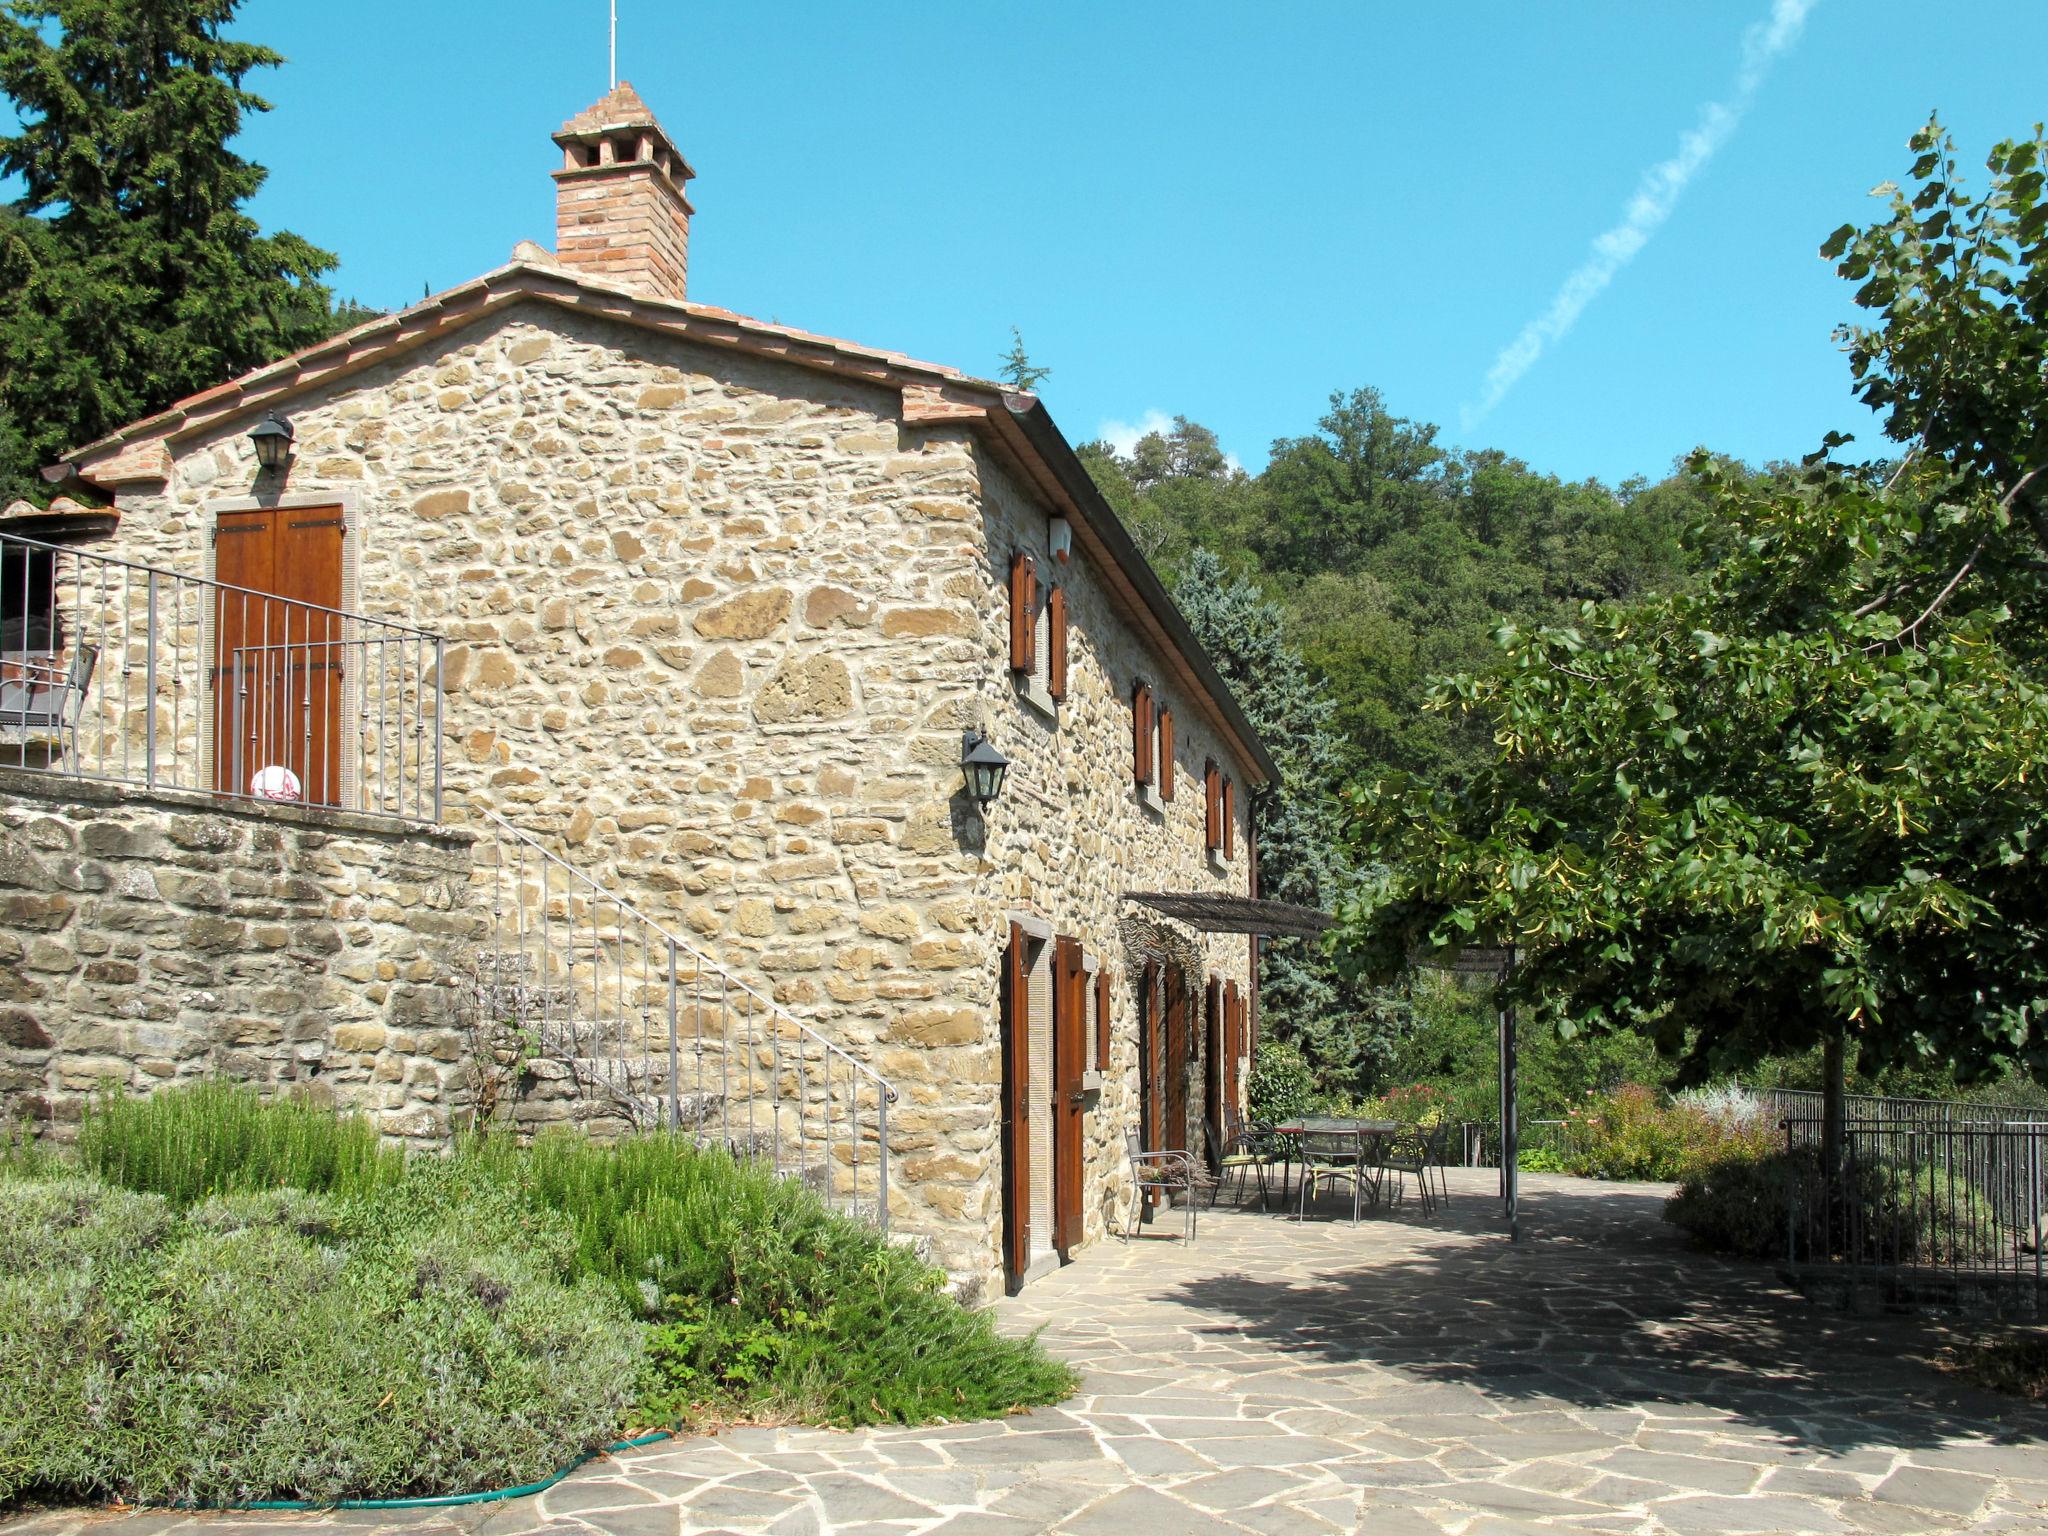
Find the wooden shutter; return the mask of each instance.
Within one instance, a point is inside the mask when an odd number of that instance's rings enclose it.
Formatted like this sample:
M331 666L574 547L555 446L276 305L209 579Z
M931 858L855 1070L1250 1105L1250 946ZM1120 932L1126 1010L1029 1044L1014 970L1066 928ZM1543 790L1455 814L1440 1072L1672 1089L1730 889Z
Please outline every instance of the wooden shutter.
M1221 826L1221 776L1213 760L1205 762L1204 779L1206 830L1207 847L1213 850L1222 847Z
M1234 832L1235 806L1234 783L1225 777L1221 783L1221 844L1223 856L1227 863L1234 857Z
M1028 1269L1031 1249L1030 1215L1029 992L1026 970L1027 940L1019 924L1011 923L1004 968L1002 1063L1003 1221L1006 1264L1013 1282Z
M1047 600L1048 635L1048 692L1054 700L1063 700L1067 691L1068 648L1067 643L1067 605L1063 586L1055 586L1050 590Z
M1142 970L1139 1017L1140 1118L1142 1146L1146 1150L1158 1150L1163 1113L1160 1100L1164 1073L1160 1057L1161 969L1157 959L1147 959Z
M1223 1102L1234 1111L1238 1105L1240 1068L1243 1053L1242 1002L1236 984L1234 980L1226 983L1223 990L1223 1032L1224 1040L1223 1059L1224 1079Z
M1137 784L1150 784L1153 780L1153 750L1154 708L1152 691L1148 684L1141 682L1136 685L1133 697L1134 777Z
M1171 801L1174 797L1174 744L1173 721L1170 710L1162 709L1158 712L1157 734L1158 750L1158 789L1162 800Z
M1036 669L1035 628L1037 604L1037 573L1034 559L1027 553L1019 551L1013 557L1010 575L1010 665L1012 670L1028 674Z
M1111 1063L1110 991L1107 967L1103 965L1096 973L1094 987L1096 1053L1098 1070L1108 1072Z
M1054 947L1054 975L1052 1113L1054 1247L1065 1257L1082 1239L1083 1162L1085 1156L1083 1079L1088 1051L1085 1014L1087 996L1083 946L1078 939L1061 935Z

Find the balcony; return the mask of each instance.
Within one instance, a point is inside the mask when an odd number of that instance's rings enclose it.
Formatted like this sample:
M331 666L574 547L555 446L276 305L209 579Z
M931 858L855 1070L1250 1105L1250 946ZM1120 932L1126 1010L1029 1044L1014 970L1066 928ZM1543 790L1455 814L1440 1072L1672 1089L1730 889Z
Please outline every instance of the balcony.
M412 626L9 534L0 534L0 765L145 788L196 791L231 800L296 803L426 824L441 820L443 786L443 637Z

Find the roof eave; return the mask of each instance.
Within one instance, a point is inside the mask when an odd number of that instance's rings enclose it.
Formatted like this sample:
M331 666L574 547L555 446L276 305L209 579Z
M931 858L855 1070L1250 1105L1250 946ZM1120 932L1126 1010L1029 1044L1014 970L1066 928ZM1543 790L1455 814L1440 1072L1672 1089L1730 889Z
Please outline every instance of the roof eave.
M1196 686L1210 697L1244 754L1265 782L1279 782L1279 769L1163 583L1103 495L1040 399L1027 393L1004 396L1005 417L1019 429L1040 462L1054 475L1062 492L1132 586L1143 610L1153 616L1170 648L1184 660Z

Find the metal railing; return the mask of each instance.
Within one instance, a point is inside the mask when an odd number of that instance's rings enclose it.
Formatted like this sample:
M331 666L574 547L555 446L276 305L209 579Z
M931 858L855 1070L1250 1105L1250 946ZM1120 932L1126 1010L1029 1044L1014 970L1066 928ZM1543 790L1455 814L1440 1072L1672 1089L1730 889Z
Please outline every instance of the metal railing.
M1933 1130L1958 1125L1998 1124L2048 1117L2048 1113L2038 1112L2019 1105L2006 1105L1993 1102L1846 1094L1844 1098L1844 1123L1907 1125ZM1758 1089L1755 1094L1771 1123L1811 1119L1817 1122L1824 1118L1825 1096L1820 1091L1777 1088Z
M442 637L415 627L72 548L0 533L0 763L89 779L266 801L293 801L429 823L441 817L443 759Z
M888 1115L897 1093L879 1074L494 812L484 810L487 837L477 848L478 865L492 882L491 933L480 954L474 992L483 1053L527 1078L517 1116L537 1122L564 1112L594 1129L674 1128L808 1184L830 1207L888 1227L890 1163Z
M2041 1252L2048 1235L2048 1120L2007 1119L1942 1125L1920 1120L1851 1119L1845 1126L1840 1173L1831 1183L1823 1169L1821 1117L1788 1118L1784 1125L1790 1173L1787 1186L1786 1257L1795 1266L1845 1267L1892 1279L2025 1280L2040 1288L2048 1278L2048 1257Z

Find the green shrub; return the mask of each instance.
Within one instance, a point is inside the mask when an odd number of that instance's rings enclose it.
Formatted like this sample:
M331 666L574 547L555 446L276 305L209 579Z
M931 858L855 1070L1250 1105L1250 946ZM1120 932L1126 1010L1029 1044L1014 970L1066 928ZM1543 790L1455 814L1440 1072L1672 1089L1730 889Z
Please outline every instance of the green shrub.
M1664 1103L1656 1089L1627 1083L1602 1096L1595 1096L1568 1112L1562 1127L1560 1161L1565 1171L1579 1176L1621 1180L1676 1181L1732 1158L1753 1158L1766 1154L1777 1138L1762 1120L1723 1115L1693 1103Z
M175 1234L176 1215L161 1197L113 1189L93 1179L70 1176L26 1180L0 1177L0 1275L31 1275L70 1269L86 1270L125 1265L163 1246Z
M1314 1078L1308 1063L1296 1046L1273 1037L1262 1037L1257 1043L1248 1082L1247 1101L1249 1118L1256 1123L1278 1124L1315 1112L1319 1102Z
M1818 1173L1811 1155L1779 1150L1757 1157L1736 1157L1698 1169L1685 1178L1664 1208L1665 1218L1714 1251L1750 1258L1784 1258L1787 1253L1788 1213L1796 1193Z
M164 1200L78 1180L0 1181L0 1213L12 1258L29 1257L0 1287L0 1500L28 1490L59 1497L113 1496L148 1503L423 1496L529 1482L617 1434L639 1366L642 1333L607 1285L565 1279L568 1225L549 1213L527 1213L553 1236L529 1255L487 1200L473 1213L431 1196L412 1203L441 1217L370 1237L378 1196L352 1209L330 1198L283 1190L214 1198L178 1221ZM444 1182L437 1160L414 1169L430 1185Z
M1963 1179L1947 1177L1930 1165L1908 1168L1883 1159L1851 1164L1844 1176L1842 1200L1832 1213L1826 1213L1818 1149L1804 1147L1752 1156L1732 1156L1694 1171L1667 1203L1664 1216L1710 1249L1742 1257L1814 1262L1826 1259L1863 1264L1909 1263L1955 1265L1996 1258L2009 1251L2010 1236L2002 1230L1988 1201Z
M485 1143L468 1153L574 1223L579 1267L610 1282L655 1328L642 1381L642 1413L648 1423L673 1423L705 1408L723 1416L803 1417L844 1425L986 1417L1063 1398L1073 1391L1074 1375L1032 1342L999 1335L989 1314L964 1308L945 1293L943 1274L864 1225L829 1212L801 1185L678 1136L642 1135L606 1146L560 1131L540 1137L523 1154L502 1141Z
M382 1143L375 1127L362 1116L337 1114L299 1098L264 1099L248 1086L224 1082L202 1082L132 1099L109 1093L92 1104L80 1127L76 1151L84 1168L113 1184L161 1194L181 1209L214 1195L282 1187L317 1193L357 1194L394 1184L404 1175L405 1154Z
M1031 1340L1010 1339L945 1293L943 1274L866 1226L832 1214L801 1184L679 1138L651 1134L604 1146L562 1131L522 1148L503 1136L466 1142L450 1156L406 1159L379 1146L367 1124L214 1084L95 1105L75 1158L100 1178L17 1157L0 1175L0 1492L208 1503L440 1494L532 1481L633 1423L680 1423L700 1416L798 1418L850 1424L986 1417L1068 1396L1075 1377Z

